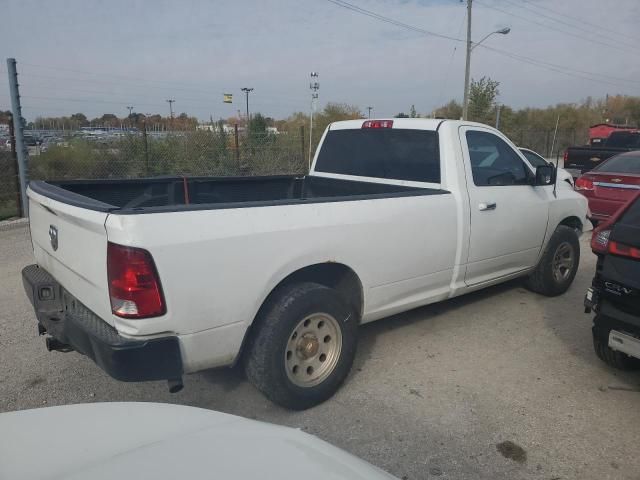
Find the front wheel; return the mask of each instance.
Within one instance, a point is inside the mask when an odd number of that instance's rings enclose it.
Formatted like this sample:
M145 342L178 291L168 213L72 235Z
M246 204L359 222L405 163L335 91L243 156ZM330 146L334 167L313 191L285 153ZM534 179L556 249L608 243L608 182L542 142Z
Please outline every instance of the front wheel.
M526 281L527 287L531 290L546 296L555 296L565 293L573 281L578 269L580 254L579 238L575 230L567 226L559 225L553 233L541 258L536 268L529 276Z
M275 403L287 408L298 410L309 408L323 402L334 394L349 373L355 355L359 319L353 310L335 290L318 284L306 283L283 286L270 297L256 320L256 329L253 333L245 359L245 371L251 383Z

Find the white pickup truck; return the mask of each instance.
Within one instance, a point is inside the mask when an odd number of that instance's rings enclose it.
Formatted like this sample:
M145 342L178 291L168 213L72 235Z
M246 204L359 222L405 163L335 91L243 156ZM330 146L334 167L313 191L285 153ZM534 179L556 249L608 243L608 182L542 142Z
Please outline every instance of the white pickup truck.
M124 381L168 380L171 391L182 389L182 374L243 362L249 380L272 401L293 409L308 408L329 398L348 375L356 351L358 325L430 303L441 301L517 277L526 277L530 289L545 295L559 295L569 288L579 263L579 235L587 226L587 201L565 182L556 182L553 165L533 168L513 144L499 132L484 125L458 121L424 119L348 120L331 124L324 133L308 175L243 178L179 178L46 182L31 182L29 192L31 234L36 263L23 269L24 287L35 309L40 334L46 334L49 350L75 350L91 358L111 376Z

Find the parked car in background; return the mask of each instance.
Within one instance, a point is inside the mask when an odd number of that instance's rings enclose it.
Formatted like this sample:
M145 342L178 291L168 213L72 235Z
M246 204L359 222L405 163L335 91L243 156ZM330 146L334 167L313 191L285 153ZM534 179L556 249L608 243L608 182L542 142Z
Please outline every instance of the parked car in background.
M271 400L288 408L305 409L330 398L347 376L355 356L359 325L523 276L531 290L549 296L563 294L573 282L580 258L579 235L588 228L587 200L563 181L555 186L555 169L547 164L534 168L509 140L497 130L478 123L429 119L381 119L334 122L325 131L308 175L234 178L175 178L49 182L32 181L28 189L31 233L37 263L22 270L25 287L50 350L83 352L114 377L125 381L168 380L172 392L181 389L183 374L242 362L249 380Z
M118 403L114 402L60 406L4 413L0 413L0 478L4 480L113 479L135 479L174 480L219 479L252 480L259 479L304 480L392 480L396 478L369 463L302 431L199 408L157 403Z
M640 190L640 151L633 151L614 156L602 163L594 169L578 178L574 188L588 198L590 211L590 219L595 223L603 221L610 217L623 205Z
M640 150L640 131L614 131L602 142L601 146L578 146L568 147L564 155L564 168L568 170L575 170L576 172L583 173L591 170L607 159L617 154L634 150Z
M620 369L640 368L640 192L636 191L634 196L610 219L594 230L591 243L592 250L598 257L596 271L592 284L585 297L585 306L587 314L595 309L596 314L592 327L594 348L598 357L611 366Z
M532 166L536 168L541 165L550 165L555 167L554 163L546 160L543 156L532 150L527 148L519 147L519 149ZM562 167L558 167L557 172L557 180L566 182L573 187L574 183L573 176Z

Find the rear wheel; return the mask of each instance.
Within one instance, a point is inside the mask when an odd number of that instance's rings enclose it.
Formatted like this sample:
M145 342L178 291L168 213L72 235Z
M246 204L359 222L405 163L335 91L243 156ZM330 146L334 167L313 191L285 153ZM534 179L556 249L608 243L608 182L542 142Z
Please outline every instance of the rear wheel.
M349 373L355 355L359 319L353 310L335 290L318 284L305 282L299 284L283 286L273 294L261 310L253 337L250 341L245 359L245 370L249 381L275 403L290 409L301 410L317 405L332 396Z
M608 345L609 334L611 329L602 324L600 315L596 315L594 321L594 325L592 329L593 339L593 344L596 355L604 362L611 367L621 370L635 370L640 369L640 360L629 356L624 353L611 349Z
M533 291L548 296L556 296L565 293L573 281L578 268L580 256L580 248L578 236L575 230L567 226L559 225L551 237L543 254L536 268L529 276L526 281L527 287Z

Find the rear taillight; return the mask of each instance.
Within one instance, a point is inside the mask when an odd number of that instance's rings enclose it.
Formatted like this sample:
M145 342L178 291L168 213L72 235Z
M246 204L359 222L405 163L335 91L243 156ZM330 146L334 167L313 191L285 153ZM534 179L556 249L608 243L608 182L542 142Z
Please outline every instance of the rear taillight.
M107 266L110 300L113 314L125 318L143 318L159 316L166 313L166 307L158 274L153 260L149 252L143 249L120 245L109 242L107 249Z
M622 206L606 221L594 229L592 233L591 246L594 253L599 254L603 254L608 253L627 256L634 258L640 258L640 256L633 256L638 254L638 248L630 247L608 240L616 223L622 216L625 212L636 200L640 200L640 191L638 194L631 198ZM628 252L626 253L617 253L619 252Z
M363 122L362 126L363 130L365 128L392 128L393 126L393 120L368 120L364 122Z
M594 189L594 185L593 180L584 177L580 177L576 180L575 185L575 190L580 191L593 191Z
M640 249L635 247L630 246L614 241L609 241L608 244L608 253L615 255L623 256L628 257L635 259L640 259Z
M566 162L568 158L568 150L565 150L563 156L563 162Z
M606 253L608 248L609 241L609 237L611 233L611 229L603 230L598 231L596 228L593 233L591 241L591 247L594 253Z

